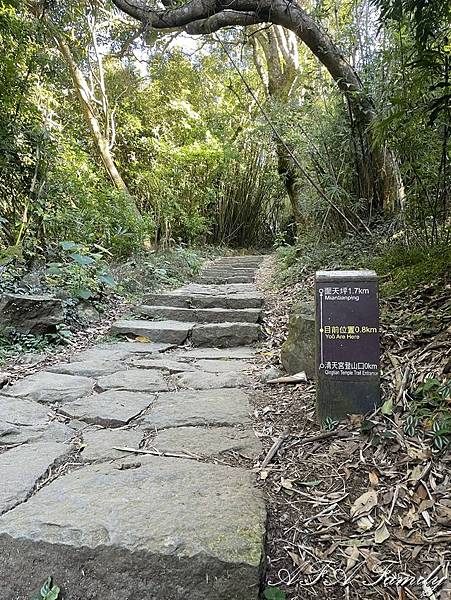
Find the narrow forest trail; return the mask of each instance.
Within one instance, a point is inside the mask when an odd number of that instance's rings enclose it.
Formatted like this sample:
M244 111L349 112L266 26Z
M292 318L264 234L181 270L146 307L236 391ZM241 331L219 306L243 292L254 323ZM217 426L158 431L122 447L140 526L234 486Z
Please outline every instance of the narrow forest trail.
M145 341L102 344L73 356L70 361L30 376L2 391L0 430L4 446L0 446L0 543L4 575L0 589L0 600L29 600L34 589L51 574L68 599L189 600L256 600L259 592L266 520L265 504L249 470L262 448L251 427L251 369L255 350L249 345L257 341L263 299L254 285L254 275L263 257L240 257L218 259L201 274L199 281L166 294L148 296L135 312L142 318L117 321L111 330L117 333L146 337Z

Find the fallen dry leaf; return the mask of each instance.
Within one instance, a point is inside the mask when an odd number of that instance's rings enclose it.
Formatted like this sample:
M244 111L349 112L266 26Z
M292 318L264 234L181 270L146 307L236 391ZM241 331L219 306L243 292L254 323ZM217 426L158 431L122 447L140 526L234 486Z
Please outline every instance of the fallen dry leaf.
M373 508L377 505L378 497L376 490L371 489L363 494L358 498L355 501L350 510L350 516L354 519L358 518L365 515L369 514Z
M368 474L369 478L370 484L374 487L378 485L379 483L379 478L376 472L374 471L372 471Z
M400 521L402 528L412 529L413 523L417 520L418 516L418 514L414 507L411 507L407 513L400 519Z
M386 522L382 522L380 526L376 529L374 539L375 543L380 544L382 543L390 537L390 534L385 523Z
M345 573L346 572L353 568L356 564L360 555L359 548L356 546L347 549L346 552L349 556L347 560L347 564L345 569Z

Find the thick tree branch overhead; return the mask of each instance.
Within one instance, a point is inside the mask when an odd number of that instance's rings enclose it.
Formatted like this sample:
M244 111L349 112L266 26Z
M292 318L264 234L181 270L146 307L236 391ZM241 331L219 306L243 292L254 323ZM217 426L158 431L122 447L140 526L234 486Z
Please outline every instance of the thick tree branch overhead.
M228 26L247 25L267 22L282 26L292 31L304 42L327 69L338 85L345 92L360 92L362 88L361 82L352 67L348 64L335 44L310 15L294 0L194 0L172 8L160 9L138 0L112 0L117 7L136 19L140 20L148 27L160 30L179 28L193 35L209 33ZM371 105L367 103L365 110L369 110Z

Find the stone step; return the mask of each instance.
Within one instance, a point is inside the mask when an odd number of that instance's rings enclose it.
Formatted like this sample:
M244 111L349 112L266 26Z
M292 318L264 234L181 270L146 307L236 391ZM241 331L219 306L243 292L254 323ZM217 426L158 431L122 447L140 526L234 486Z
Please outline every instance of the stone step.
M201 275L198 279L199 282L205 284L224 284L247 283L251 283L255 280L253 276L238 276L218 275L220 276L212 275Z
M208 323L235 322L245 322L254 323L258 322L261 312L259 308L243 309L223 309L219 308L197 309L178 307L141 305L136 310L140 315L144 315L152 319L161 320L167 319L181 321Z
M155 321L137 319L135 320L120 320L115 322L110 329L110 334L141 336L148 338L152 342L160 342L178 345L183 344L187 339L194 324L193 322L183 322L175 320Z
M171 343L181 345L189 339L195 347L209 346L220 348L239 346L243 346L257 342L259 337L260 329L259 324L249 323L231 323L197 324L193 322L185 322L172 320L162 321L152 321L142 319L118 321L111 326L110 334L142 336L152 341Z
M204 347L208 346L213 347L220 348L249 345L257 342L259 338L260 328L258 324L244 323L222 323L220 324L214 324L198 325L194 327L191 333L191 341L194 347Z
M265 257L264 255L245 255L241 256L235 256L221 257L214 262L230 262L234 263L237 262L241 262L245 263L252 262L257 264L261 264Z
M172 358L179 359L191 359L216 360L227 361L232 360L253 359L256 355L256 349L245 346L243 347L235 347L226 349L210 348L197 348L193 349L185 348L178 349L168 355Z
M0 517L0 552L2 557L0 598L7 600L29 598L33 589L39 589L44 578L51 573L56 583L62 585L66 598L98 598L104 600L143 598L163 600L207 599L212 600L258 600L266 516L262 494L254 486L254 476L244 469L166 457L138 456L110 463L93 464L69 472L44 486L26 501ZM29 465L39 460L49 464L57 453L35 452L34 459L26 458ZM5 453L21 452L23 447ZM14 469L24 462L17 460ZM33 473L28 484L33 484Z
M217 278L248 278L251 284L255 279L255 271L249 272L250 273L242 272L232 272L229 270L206 270L201 273L198 277ZM241 281L236 283L242 283Z
M255 268L241 268L230 266L221 266L217 265L219 266L214 266L208 267L202 270L202 274L220 274L237 275L235 276L244 275L251 275L255 274L256 270Z
M162 306L182 308L206 309L210 308L240 310L244 309L261 308L263 304L263 297L257 293L245 293L233 295L207 295L187 293L186 295L182 293L169 293L165 294L148 294L144 296L147 305Z

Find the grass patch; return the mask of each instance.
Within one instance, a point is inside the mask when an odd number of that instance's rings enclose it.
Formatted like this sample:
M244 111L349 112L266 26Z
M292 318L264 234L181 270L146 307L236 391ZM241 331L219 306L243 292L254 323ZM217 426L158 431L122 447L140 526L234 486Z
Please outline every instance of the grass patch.
M308 236L301 239L293 246L281 246L275 251L278 268L274 284L276 288L298 283L318 270L327 270L370 269L375 270L380 279L381 296L387 298L405 291L413 290L423 285L445 278L451 267L451 246L442 244L432 247L427 247L403 243L378 230L371 236L354 236L332 241L318 241Z
M411 290L425 284L444 277L449 271L451 263L451 248L442 244L431 248L427 248L418 246L410 247L400 243L392 244L382 253L374 258L372 262L373 267L381 278L381 294L386 297L390 297L407 290Z

